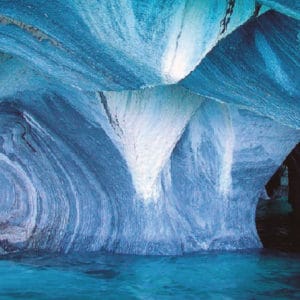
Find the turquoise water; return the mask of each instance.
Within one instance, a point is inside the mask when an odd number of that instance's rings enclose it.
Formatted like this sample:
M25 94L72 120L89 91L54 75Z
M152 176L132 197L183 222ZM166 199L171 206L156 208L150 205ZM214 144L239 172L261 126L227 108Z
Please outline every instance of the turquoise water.
M94 254L88 255L71 255L63 256L45 255L35 256L31 254L21 256L9 257L0 260L0 299L300 299L300 255L277 253L272 253L265 251L253 251L255 252L205 253L180 257L148 257Z

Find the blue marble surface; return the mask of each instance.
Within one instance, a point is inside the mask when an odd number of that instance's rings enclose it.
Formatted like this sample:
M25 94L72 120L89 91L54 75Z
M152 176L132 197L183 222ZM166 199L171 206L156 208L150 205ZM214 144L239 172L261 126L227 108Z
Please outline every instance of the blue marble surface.
M183 254L203 250L261 248L255 225L255 213L258 197L267 181L300 139L299 82L299 23L296 4L287 1L284 8L264 2L262 7L253 1L187 1L180 0L158 1L29 1L1 1L0 8L0 254L33 250L45 250L59 253L102 251L118 253L165 255ZM295 8L296 15L288 13ZM269 11L270 7L279 11Z

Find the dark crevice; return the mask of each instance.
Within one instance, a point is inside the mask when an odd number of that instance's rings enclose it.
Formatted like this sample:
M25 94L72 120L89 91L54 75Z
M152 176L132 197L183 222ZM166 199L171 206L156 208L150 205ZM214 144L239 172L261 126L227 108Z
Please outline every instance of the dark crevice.
M221 28L220 33L221 35L225 33L227 29L229 23L232 15L233 13L234 8L235 4L235 0L228 0L228 2L226 12L224 17L221 21L220 24Z
M28 130L22 123L18 122L17 122L23 129L24 130L22 134L21 133L21 137L22 139L31 150L31 151L35 153L37 152L36 150L31 143L27 140L26 135L30 132L31 128L29 124L28 126Z
M108 118L109 122L114 130L115 130L116 134L120 137L122 134L123 136L123 131L119 123L117 116L113 117L109 109L108 102L107 104L107 99L104 94L103 92L99 92L100 100L103 107Z
M258 204L256 214L256 220L257 230L264 248L278 250L288 252L300 252L300 142L292 151L271 178L266 186L266 190L268 197L261 198Z
M262 5L257 3L255 4L255 8L254 12L253 17L258 17L262 6Z

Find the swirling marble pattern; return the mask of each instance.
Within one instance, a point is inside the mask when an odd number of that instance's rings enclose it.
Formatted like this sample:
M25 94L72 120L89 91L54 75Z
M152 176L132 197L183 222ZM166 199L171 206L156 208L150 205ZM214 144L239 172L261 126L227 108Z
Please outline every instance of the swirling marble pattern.
M223 41L209 54L195 71L183 81L183 85L195 93L218 101L237 104L250 109L260 114L268 116L282 123L296 128L300 128L300 81L299 70L300 66L299 47L299 37L300 23L296 20L273 12L269 12L250 22Z
M58 251L64 248L67 252L70 248L79 249L78 240L85 240L87 250L93 250L95 246L92 241L98 245L96 236L101 237L106 230L110 231L109 227L111 216L110 209L106 209L104 215L97 211L98 201L102 198L101 205L111 207L105 200L105 193L101 187L101 180L95 178L92 172L79 157L78 147L74 149L62 138L70 138L70 136L60 137L59 132L39 120L39 116L17 104L2 102L1 107L1 145L1 164L3 183L7 182L10 185L1 185L1 196L7 200L1 202L1 239L5 249L9 247L52 249ZM52 109L49 113L54 113L58 109L52 101L59 100L55 95L45 95L48 104ZM58 124L58 118L54 121ZM63 119L61 123L63 131ZM84 196L85 202L81 200ZM50 122L54 120L46 120Z
M142 2L137 0L107 1L98 0L36 1L0 1L0 127L0 253L29 250L62 252L103 250L118 253L151 254L181 254L200 250L260 247L254 220L257 199L266 182L300 138L299 82L299 21L288 12L293 6L292 1L284 3L284 8L270 4L281 1L229 1L159 0ZM268 10L267 3L290 17ZM179 84L167 86L184 78ZM200 63L196 70L187 76ZM233 31L248 20L246 24Z
M191 72L206 54L218 41L247 20L254 12L255 0L236 0L233 11L228 15L228 5L226 0L207 0L203 1L189 0L147 1L142 3L138 0L110 1L99 0L81 1L64 1L56 0L40 3L32 0L12 1L1 0L0 5L0 34L2 41L0 45L0 50L21 57L40 71L71 86L81 90L113 90L136 89L142 87L177 82ZM225 17L228 22L225 29L221 22Z
M23 99L16 99L12 102L1 101L1 200L0 218L1 222L1 247L6 251L26 249L41 249L55 251L84 251L103 250L125 253L162 254L175 254L203 249L252 247L259 245L255 230L254 217L257 193L300 136L299 132L277 124L273 121L223 104L219 104L199 98L197 113L192 116L188 126L177 144L173 143L166 159L161 160L159 179L155 182L158 193L153 201L143 197L134 181L145 176L131 168L129 158L122 154L120 140L112 141L102 128L111 126L102 106L101 99L94 95L99 114L103 114L102 120L85 118L69 101L55 93L43 93L23 92ZM171 106L170 116L164 107L164 118L174 123L172 102L155 102L155 95L173 93L173 99L188 92L175 88L159 88L143 92L144 111L154 111L159 107ZM153 159L143 162L146 169L153 167ZM135 123L126 122L127 130L135 130ZM154 146L153 150L159 162L159 153Z

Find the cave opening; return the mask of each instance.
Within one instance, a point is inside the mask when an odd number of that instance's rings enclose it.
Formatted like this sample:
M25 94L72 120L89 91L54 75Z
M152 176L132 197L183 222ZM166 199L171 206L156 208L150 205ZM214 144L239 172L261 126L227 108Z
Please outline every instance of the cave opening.
M256 225L259 236L264 248L288 252L296 252L300 253L300 144L299 142L286 158L282 164L273 175L265 186L265 193L259 199L256 211Z

